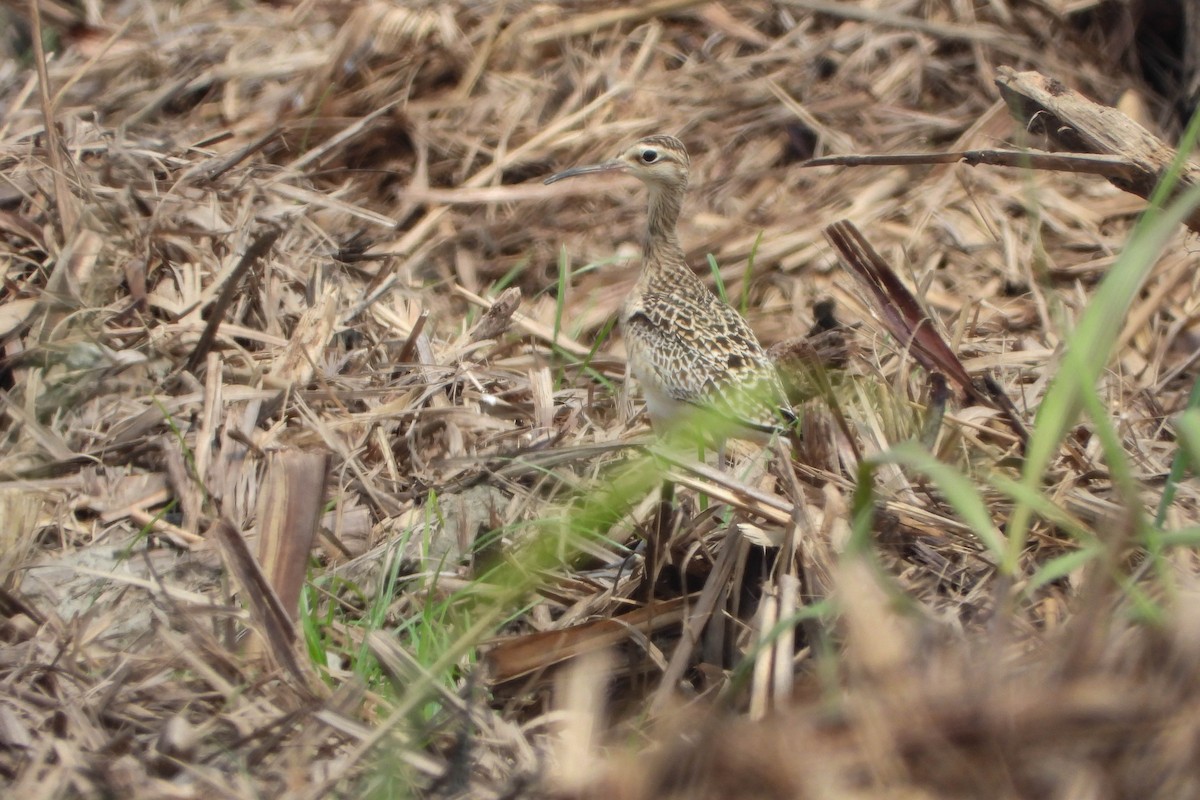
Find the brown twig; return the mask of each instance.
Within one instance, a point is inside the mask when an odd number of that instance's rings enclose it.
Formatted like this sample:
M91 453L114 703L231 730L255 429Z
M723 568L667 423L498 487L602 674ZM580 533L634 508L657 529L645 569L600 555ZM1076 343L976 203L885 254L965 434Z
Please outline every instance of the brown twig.
M54 104L51 100L45 50L43 44L43 31L41 19L41 3L37 0L28 0L33 29L32 42L38 78L38 86L45 131L47 151L53 173L56 206L58 213L57 226L60 242L65 243L66 239L75 229L78 218L73 196L67 184L61 139L57 125Z
M206 357L215 340L216 335L224 319L225 314L239 291L241 279L252 266L267 255L274 243L283 234L283 227L272 225L257 233L228 277L220 292L209 308L209 317L203 331L184 368L188 371L194 371Z

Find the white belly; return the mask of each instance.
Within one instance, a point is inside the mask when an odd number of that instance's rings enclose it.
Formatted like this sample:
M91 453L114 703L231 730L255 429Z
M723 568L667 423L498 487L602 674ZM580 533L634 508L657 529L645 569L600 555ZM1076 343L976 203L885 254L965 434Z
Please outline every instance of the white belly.
M671 397L654 379L646 380L639 376L635 376L642 387L645 400L647 413L655 430L661 434L666 432L671 426L685 412L686 404Z

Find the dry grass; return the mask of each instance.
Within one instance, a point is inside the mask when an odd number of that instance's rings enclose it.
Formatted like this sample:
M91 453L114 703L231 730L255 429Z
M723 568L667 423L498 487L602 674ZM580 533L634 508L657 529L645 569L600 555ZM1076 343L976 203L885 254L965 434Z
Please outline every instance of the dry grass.
M1131 303L1098 390L1132 474L1113 477L1095 424L1074 426L1042 480L1043 506L1014 565L1004 565L936 487L896 459L875 467L874 523L854 522L859 461L917 436L979 489L994 529L1004 531L1014 501L991 478L1019 472L1019 442L994 410L952 400L940 425L927 414L929 378L886 330L821 236L826 223L850 218L922 298L971 374L992 374L1030 424L1060 366L1061 346L1125 244L1143 202L1094 177L961 166L804 169L813 155L981 149L1020 138L992 82L998 65L1043 71L1104 102L1160 107L1147 124L1178 130L1121 53L1124 4L913 2L885 6L815 2L501 3L184 3L42 7L45 92L26 4L0 7L0 593L0 783L12 797L502 796L739 797L1184 797L1199 791L1194 549L1147 547L1143 535L1179 448L1167 419L1186 405L1196 351L1195 248L1178 232ZM806 401L805 446L794 471L750 447L731 451L731 470L641 457L650 437L625 386L621 340L607 329L634 277L643 198L623 182L542 185L539 178L654 131L678 134L693 152L693 184L680 234L697 268L714 255L725 291L768 345L795 346L828 298L841 323L829 378L854 440L842 436L826 398ZM1163 528L1188 533L1200 522L1196 486L1180 482ZM668 531L655 492L660 466L676 481L679 512ZM641 566L647 536L666 565L652 588Z

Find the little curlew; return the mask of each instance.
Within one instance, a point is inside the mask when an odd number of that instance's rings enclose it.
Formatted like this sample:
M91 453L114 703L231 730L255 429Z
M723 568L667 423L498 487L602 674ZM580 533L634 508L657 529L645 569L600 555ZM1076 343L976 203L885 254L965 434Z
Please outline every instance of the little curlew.
M672 136L658 135L641 139L607 162L568 169L545 179L546 184L586 174L617 172L633 175L644 183L649 193L648 216L641 273L633 290L622 306L619 319L626 339L631 372L643 388L651 424L659 435L686 437L719 444L726 438L764 440L772 433L784 431L794 420L773 364L742 315L711 292L687 265L675 230L688 183L690 159L682 142Z

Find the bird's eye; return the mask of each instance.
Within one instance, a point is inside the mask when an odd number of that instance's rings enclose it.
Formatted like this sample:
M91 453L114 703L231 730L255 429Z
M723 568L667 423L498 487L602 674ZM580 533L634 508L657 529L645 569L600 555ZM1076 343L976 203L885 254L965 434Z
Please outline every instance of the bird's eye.
M656 162L658 159L659 155L657 151L652 149L647 149L642 152L641 157L644 163L650 164Z

